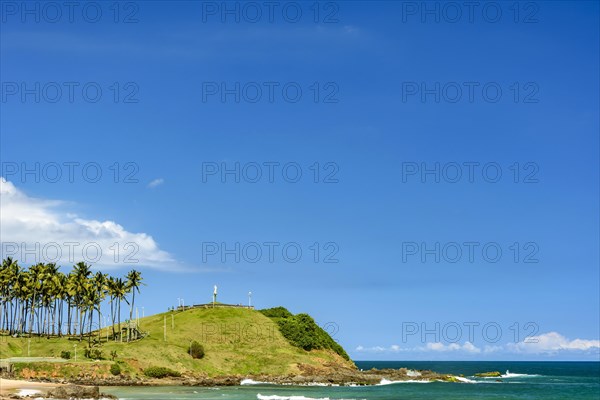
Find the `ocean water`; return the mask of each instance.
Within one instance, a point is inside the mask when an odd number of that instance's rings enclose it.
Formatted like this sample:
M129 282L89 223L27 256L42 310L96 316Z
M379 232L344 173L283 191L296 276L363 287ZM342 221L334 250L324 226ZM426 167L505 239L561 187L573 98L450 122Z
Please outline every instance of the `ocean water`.
M405 400L465 400L476 399L487 400L498 399L509 400L558 399L573 400L600 400L600 362L371 362L364 361L355 363L361 369L380 368L394 368L429 369L438 372L458 375L463 374L471 383L388 383L376 386L364 387L283 386L259 384L244 385L233 387L202 388L198 387L121 387L103 388L104 392L113 394L122 399L203 399L240 400L252 399L279 400L332 399ZM496 378L486 379L474 378L472 374L486 371L500 371L504 374L499 383Z

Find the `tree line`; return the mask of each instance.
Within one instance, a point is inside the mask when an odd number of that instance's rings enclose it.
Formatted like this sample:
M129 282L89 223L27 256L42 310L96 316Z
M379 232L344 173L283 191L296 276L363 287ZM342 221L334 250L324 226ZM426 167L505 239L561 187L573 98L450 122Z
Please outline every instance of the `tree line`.
M115 330L121 335L121 304L124 300L129 306L129 321L133 319L135 293L139 291L143 281L140 271L132 270L123 278L110 276L99 271L93 274L91 266L83 262L76 263L68 274L59 271L60 267L53 263L39 263L31 266L26 269L20 266L17 261L9 257L2 261L0 272L0 330L12 335L68 336L79 335L80 341L86 333L91 338L96 315L100 332L102 314L101 305L105 299L109 298L113 338L117 338Z

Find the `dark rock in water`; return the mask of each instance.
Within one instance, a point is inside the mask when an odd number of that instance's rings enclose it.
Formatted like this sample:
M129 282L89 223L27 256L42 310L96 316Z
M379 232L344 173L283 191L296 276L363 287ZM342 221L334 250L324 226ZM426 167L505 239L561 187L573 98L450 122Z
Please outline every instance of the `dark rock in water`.
M48 397L59 399L97 399L101 398L99 388L98 386L88 386L68 385L66 386L61 386L54 389L48 391Z
M489 372L477 373L473 375L476 377L500 377L502 374L500 372L496 371L491 371L493 372Z

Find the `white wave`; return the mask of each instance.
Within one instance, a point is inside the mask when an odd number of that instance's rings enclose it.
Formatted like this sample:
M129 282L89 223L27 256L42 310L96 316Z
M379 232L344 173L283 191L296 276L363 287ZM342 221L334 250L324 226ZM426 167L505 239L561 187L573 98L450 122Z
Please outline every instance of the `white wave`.
M269 395L265 395L257 394L257 399L262 400L331 400L328 398L313 398L302 396L289 396Z
M240 383L240 385L255 385L266 384L270 384L269 382L257 381L247 378L248 379L243 379Z
M40 394L41 392L40 390L30 389L20 389L17 393L18 396L23 397L31 397L37 394Z
M517 378L532 377L536 377L540 375L531 374L527 374L511 373L508 370L506 373L500 376L500 378Z
M309 386L322 387L339 386L339 384L326 383L320 382L310 382L303 385L305 386Z
M455 378L461 382L466 383L470 383L474 384L478 382L469 379L467 378L462 377L458 376L453 377Z
M426 380L409 380L393 381L383 378L377 386L380 385L386 385L402 383L429 383L432 381Z
M483 377L483 379L496 379L503 378L507 379L514 378L518 378L537 377L541 375L531 374L526 374L512 373L508 370L507 369L506 373L496 377Z

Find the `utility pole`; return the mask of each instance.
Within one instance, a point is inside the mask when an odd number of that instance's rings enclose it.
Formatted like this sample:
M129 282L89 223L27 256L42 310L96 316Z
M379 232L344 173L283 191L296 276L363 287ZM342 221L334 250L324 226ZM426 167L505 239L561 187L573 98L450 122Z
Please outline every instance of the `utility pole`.
M251 304L252 292L250 292L252 291L248 292L248 307L251 308Z

